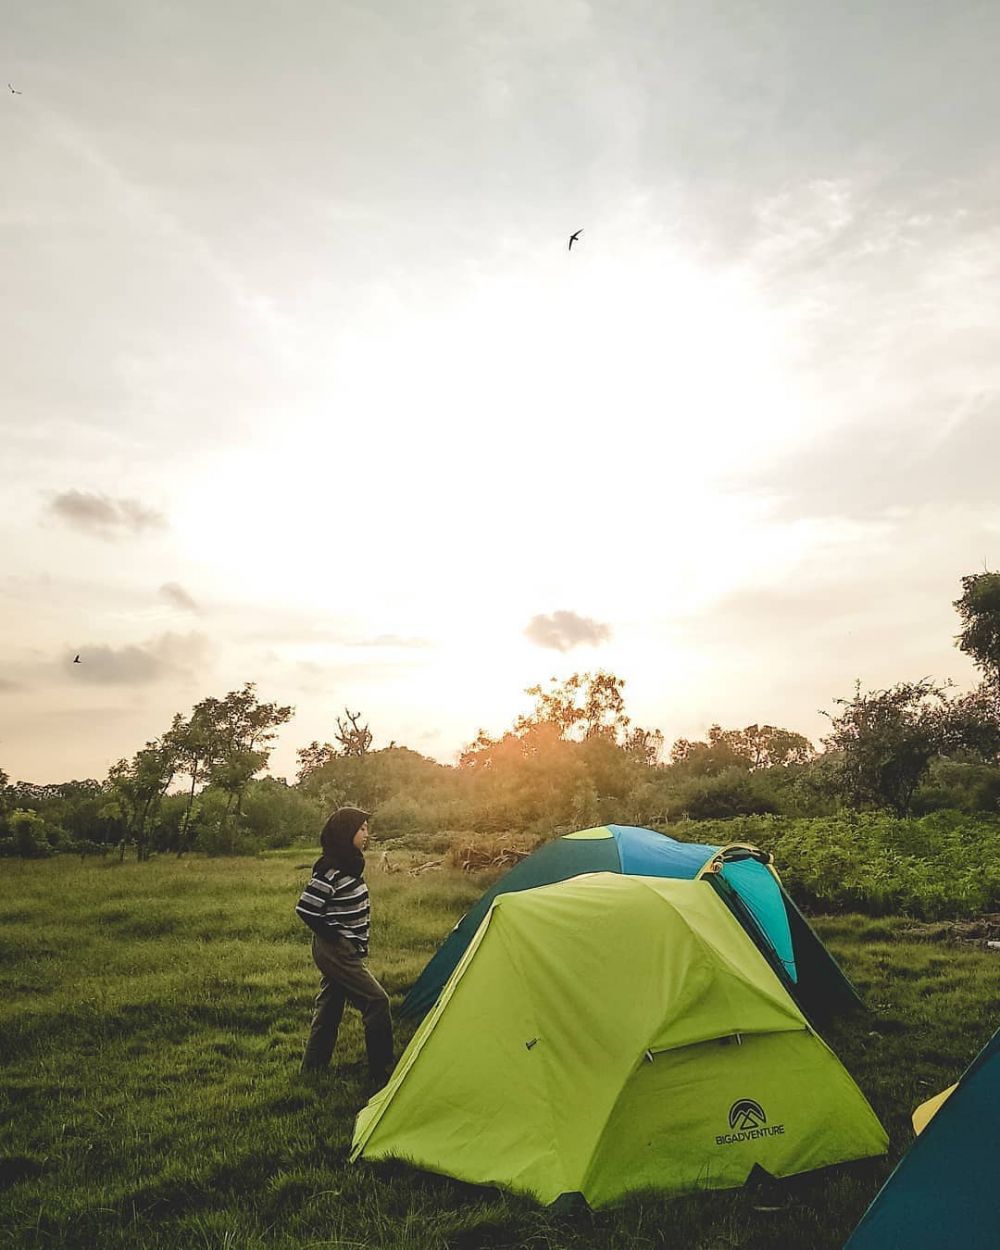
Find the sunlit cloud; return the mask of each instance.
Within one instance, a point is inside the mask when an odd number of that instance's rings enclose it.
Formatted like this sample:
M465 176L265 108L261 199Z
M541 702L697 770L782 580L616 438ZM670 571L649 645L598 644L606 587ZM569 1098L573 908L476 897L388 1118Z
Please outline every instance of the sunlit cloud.
M610 626L565 610L558 610L548 615L540 614L534 616L524 630L525 636L540 647L565 652L582 645L597 646L611 637Z
M430 639L418 637L410 637L394 634L380 634L369 639L365 638L351 640L347 645L409 649L416 648L426 648L433 645Z
M183 586L176 582L168 582L162 584L159 589L160 596L173 606L196 614L202 610L197 602Z
M80 645L80 664L75 664L73 653L67 653L64 663L70 667L75 680L96 685L142 686L169 678L192 675L204 668L212 650L209 638L202 633L177 634L168 632L142 643L117 646L104 644Z

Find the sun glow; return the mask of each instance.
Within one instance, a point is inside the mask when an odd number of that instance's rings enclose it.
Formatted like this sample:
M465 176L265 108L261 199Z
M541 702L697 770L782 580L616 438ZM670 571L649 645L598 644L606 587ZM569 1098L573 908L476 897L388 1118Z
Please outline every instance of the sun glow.
M519 614L580 595L612 573L621 595L648 586L654 552L658 576L690 578L703 550L715 548L747 505L725 498L719 481L796 436L795 385L780 353L780 326L739 272L712 273L666 250L650 256L572 257L573 271L527 256L515 276L484 275L454 296L429 299L400 287L396 302L377 296L333 352L320 357L285 411L254 428L252 442L196 472L174 514L187 558L204 561L230 589L246 592L266 572L269 592L340 609L348 597L377 613L407 600L413 621L425 614L429 599L442 621L474 596L491 595Z

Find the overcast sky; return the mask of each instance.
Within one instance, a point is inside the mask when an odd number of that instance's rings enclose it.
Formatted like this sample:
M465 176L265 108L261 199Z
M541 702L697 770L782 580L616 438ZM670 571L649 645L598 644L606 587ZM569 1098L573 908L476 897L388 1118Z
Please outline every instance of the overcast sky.
M499 733L526 707L525 686L600 666L623 677L632 718L672 739L759 720L820 737L834 697L928 675L972 686L974 670L954 646L961 576L1000 565L1000 8L995 3L829 0L529 0L228 2L39 0L5 7L2 98L0 413L4 454L0 511L0 767L21 780L100 776L202 698L255 680L262 698L295 704L271 770L292 777L295 747L331 737L345 706L364 712L380 747L393 739L448 763L480 727Z

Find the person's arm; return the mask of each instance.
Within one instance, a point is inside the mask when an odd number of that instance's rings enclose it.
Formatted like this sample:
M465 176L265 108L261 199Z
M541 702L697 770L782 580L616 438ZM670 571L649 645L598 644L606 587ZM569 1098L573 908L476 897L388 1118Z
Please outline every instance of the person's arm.
M329 936L330 924L324 917L327 905L334 895L330 884L318 876L313 876L304 889L295 910L300 919L319 936Z

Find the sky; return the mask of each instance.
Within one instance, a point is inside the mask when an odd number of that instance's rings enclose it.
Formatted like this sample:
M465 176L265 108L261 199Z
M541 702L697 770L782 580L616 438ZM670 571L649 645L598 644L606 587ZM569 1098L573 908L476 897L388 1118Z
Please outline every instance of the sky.
M929 675L971 689L976 672L954 644L962 576L1000 567L1000 9L994 3L827 0L493 0L225 2L37 0L4 7L0 330L0 767L20 781L100 777L202 699L255 681L260 698L296 707L272 755L271 773L294 777L296 748L332 738L345 708L363 713L378 748L394 741L449 764L481 728L500 734L531 704L526 687L598 668L621 676L632 721L674 739L759 721L821 738L837 698Z

